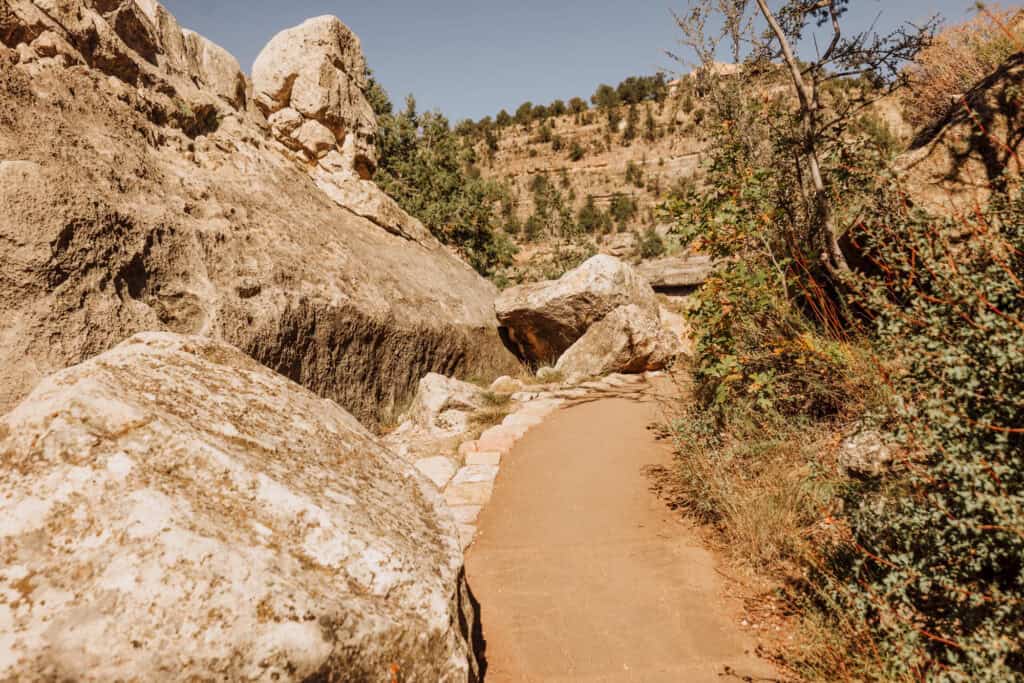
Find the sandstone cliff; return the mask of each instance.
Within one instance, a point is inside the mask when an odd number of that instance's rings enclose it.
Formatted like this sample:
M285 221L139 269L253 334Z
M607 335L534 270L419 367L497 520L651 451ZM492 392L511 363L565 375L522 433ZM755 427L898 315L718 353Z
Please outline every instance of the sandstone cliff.
M364 64L358 41L337 19L320 18L274 39L253 87L229 53L181 27L153 0L0 1L0 317L0 412L14 405L42 376L100 353L139 330L166 330L221 338L319 394L335 400L372 425L406 401L424 374L501 374L515 362L498 340L492 305L495 289L435 241L424 227L403 212L372 183L374 121L362 93ZM282 72L291 90L273 87Z

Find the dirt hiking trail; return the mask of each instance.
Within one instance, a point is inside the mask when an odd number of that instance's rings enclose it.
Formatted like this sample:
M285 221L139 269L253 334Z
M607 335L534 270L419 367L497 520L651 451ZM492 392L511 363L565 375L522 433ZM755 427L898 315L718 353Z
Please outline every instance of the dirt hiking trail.
M526 435L504 459L493 497L481 515L478 537L466 556L469 581L481 605L488 683L508 681L666 681L778 680L775 670L753 654L754 641L739 630L722 595L722 581L712 555L702 547L694 530L654 494L646 468L671 464L671 450L647 428L661 416L649 386L641 391L585 401L559 410Z

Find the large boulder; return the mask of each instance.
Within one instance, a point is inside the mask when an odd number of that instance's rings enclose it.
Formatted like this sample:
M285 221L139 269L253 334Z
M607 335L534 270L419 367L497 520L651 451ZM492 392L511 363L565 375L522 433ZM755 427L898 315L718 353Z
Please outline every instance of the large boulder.
M524 360L539 364L552 364L594 324L618 307L632 304L656 317L658 312L658 302L650 285L629 265L610 255L596 255L558 280L523 285L506 289L495 302L495 308L505 342Z
M372 108L364 94L368 86L366 64L358 37L336 17L323 16L307 20L301 25L278 33L257 57L253 67L253 84L256 103L267 116L280 116L282 112L291 118L298 117L306 122L303 126L282 135L298 141L312 158L323 158L329 150L337 147L344 160L344 167L363 179L371 178L376 164L375 139L377 124ZM312 124L333 138L325 150L311 149L298 136Z
M49 377L0 422L0 537L0 679L25 681L368 680L474 681L479 673L470 640L476 617L465 583L457 531L437 491L409 465L386 449L346 411L266 369L232 347L203 338L147 332L98 357Z
M993 189L1024 172L1024 136L1020 135L1024 126L1024 50L1013 55L993 73L953 103L947 115L920 132L906 153L897 158L894 165L910 198L915 204L937 213L968 212L986 204Z
M430 373L421 379L416 397L405 416L413 427L424 430L434 436L447 436L469 431L470 414L486 406L484 390L475 385L435 373Z
M617 308L595 324L561 356L555 367L570 383L593 377L599 377L614 373L637 373L665 369L681 351L681 342L664 327L658 314L633 304Z
M415 240L430 240L430 233L419 221L407 214L371 180L376 168L376 119L366 95L368 84L366 65L358 37L337 18L323 15L277 34L256 58L253 70L253 87L256 106L268 118L273 136L303 164L318 187L335 202L396 235Z
M136 332L151 330L197 333L226 341L324 397L334 399L369 426L390 420L413 397L420 379L429 372L493 377L515 371L518 365L499 339L492 303L498 291L444 247L369 181L331 171L354 182L352 193L328 194L310 175L312 171L275 137L273 126L243 93L233 57L181 29L166 10L151 0L0 1L0 312L0 412L16 404L42 377L103 352ZM49 56L62 39L72 53L65 62ZM348 41L346 59L356 66L358 42ZM342 156L336 145L320 162L327 165ZM325 122L338 122L329 105L320 115Z

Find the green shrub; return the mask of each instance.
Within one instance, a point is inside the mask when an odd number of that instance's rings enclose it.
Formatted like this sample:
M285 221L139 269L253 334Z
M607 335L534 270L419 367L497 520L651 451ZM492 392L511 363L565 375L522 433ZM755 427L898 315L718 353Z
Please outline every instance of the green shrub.
M537 241L545 232L545 221L536 214L529 216L525 223L523 230L525 239L529 241Z
M513 118L514 118L515 123L528 127L532 121L534 108L532 102L527 101L520 105L516 110Z
M866 282L864 306L877 316L877 330L884 347L897 361L891 382L900 398L890 415L891 427L907 457L901 477L869 496L852 502L851 532L859 554L846 594L851 604L874 629L890 675L941 680L1021 680L1024 676L1024 282L1024 196L1016 189L1012 195L997 195L989 211L958 220L933 218L911 210L899 196L881 206L860 237L879 274Z
M625 223L632 219L637 213L638 208L635 200L631 197L621 193L617 193L612 196L609 208L609 213L614 220L621 224Z
M596 206L594 196L588 194L583 207L579 210L577 221L581 230L587 233L594 233L600 229L602 222L602 212Z
M660 235L656 232L654 226L649 226L644 233L640 241L639 248L641 257L646 259L655 258L663 255L667 249L664 241Z
M456 248L476 270L485 275L493 274L497 268L511 264L516 248L500 229L500 219L493 208L502 197L503 189L497 182L484 180L473 166L472 141L454 134L444 116L435 112L422 114L416 111L415 99L410 96L403 111L397 114L388 114L391 105L379 100L378 166L375 178L377 184L405 210L423 222L439 240Z
M570 146L569 155L569 159L574 162L582 160L585 155L585 150L581 144L578 141L574 140Z
M649 105L645 109L644 134L644 139L649 142L654 142L659 136L659 130L655 119Z
M625 180L627 183L639 188L642 188L644 184L643 172L642 168L630 160L627 164L625 174Z

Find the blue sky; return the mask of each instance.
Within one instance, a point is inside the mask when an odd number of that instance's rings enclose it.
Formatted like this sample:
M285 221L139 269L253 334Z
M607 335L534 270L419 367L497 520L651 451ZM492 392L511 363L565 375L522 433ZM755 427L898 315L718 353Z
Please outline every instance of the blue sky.
M677 49L677 31L669 11L685 12L686 0L502 0L373 0L355 3L332 0L162 0L185 27L195 30L233 52L248 73L256 56L273 35L312 16L331 14L338 16L360 36L368 62L397 105L410 92L416 96L420 109L439 109L454 120L496 113L501 108L513 109L522 102L547 103L556 98L588 97L600 82L615 84L626 77L674 67L662 50ZM920 21L937 12L952 21L966 17L972 0L852 0L847 24L852 30L869 25L877 18L879 28L888 29L903 21Z

